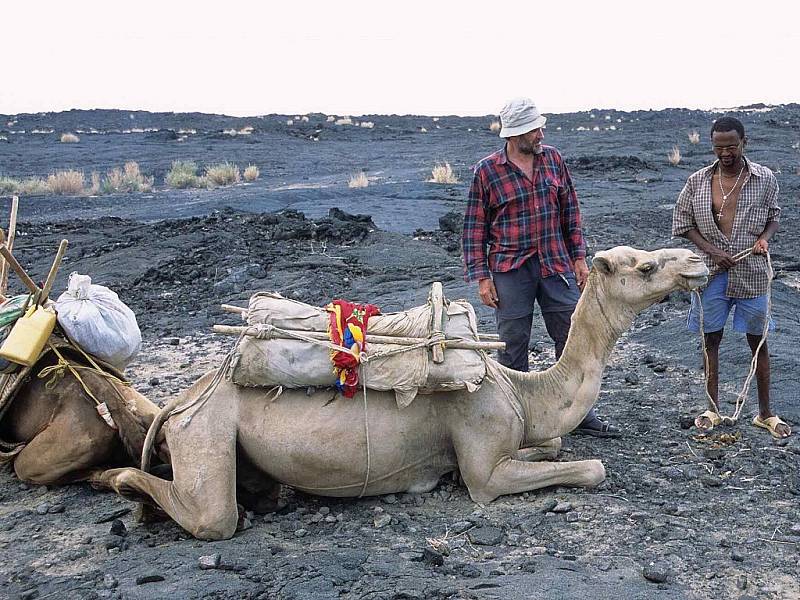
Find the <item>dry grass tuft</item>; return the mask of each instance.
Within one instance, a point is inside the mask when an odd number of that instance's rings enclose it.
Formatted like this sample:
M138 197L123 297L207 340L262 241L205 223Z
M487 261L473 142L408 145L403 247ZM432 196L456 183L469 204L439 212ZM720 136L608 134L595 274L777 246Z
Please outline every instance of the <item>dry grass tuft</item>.
M72 133L63 133L60 138L61 143L77 143L81 140L78 136Z
M70 170L59 171L48 176L46 185L48 190L53 194L68 195L81 195L84 191L84 175L82 171Z
M490 124L489 128L492 133L499 133L501 129L501 123L498 121L494 121Z
M197 175L197 166L195 162L191 161L183 161L177 160L172 162L171 168L165 177L165 183L168 187L180 189L199 187L199 179Z
M449 163L445 162L444 164L438 164L431 170L432 177L428 182L447 184L453 184L458 183L458 178L452 169Z
M336 117L332 115L328 115L326 119L326 122L334 122L336 119Z
M232 163L226 162L206 167L205 174L205 178L210 186L224 186L234 184L240 182L240 172L238 166Z
M91 172L91 184L87 194L94 196L99 195L101 191L101 179L99 173L95 172Z
M134 161L130 161L124 164L124 169L115 168L108 172L106 177L102 182L100 188L103 193L117 193L148 192L152 190L153 182L153 178L143 176L140 171L139 165Z
M0 194L15 194L18 189L20 184L19 180L5 176L0 176Z
M367 177L363 171L359 173L351 176L348 185L349 188L364 188L369 185L369 181Z
M676 166L680 163L681 159L681 154L679 149L676 144L672 149L667 155L668 161L672 166Z
M688 134L688 139L691 144L695 145L699 143L700 141L700 135L698 131L694 130Z
M370 128L368 129L374 128L374 122L366 121L360 123L360 127L365 128Z
M257 166L253 165L248 165L245 169L243 173L243 177L245 181L249 182L253 182L259 178L260 172Z
M335 125L352 125L352 119L349 117L344 117L339 119L334 122Z

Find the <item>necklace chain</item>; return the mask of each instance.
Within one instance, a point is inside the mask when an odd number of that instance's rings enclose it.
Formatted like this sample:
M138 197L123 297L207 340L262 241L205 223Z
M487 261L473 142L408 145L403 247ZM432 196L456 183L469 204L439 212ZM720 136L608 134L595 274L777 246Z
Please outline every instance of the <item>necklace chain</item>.
M723 200L718 213L717 214L718 219L721 219L723 215L723 211L728 198L732 195L736 188L739 182L741 176L744 170L745 165L743 164L741 168L734 184L730 191L726 194L722 184L722 170L720 166L719 173L719 187L722 194L722 198Z

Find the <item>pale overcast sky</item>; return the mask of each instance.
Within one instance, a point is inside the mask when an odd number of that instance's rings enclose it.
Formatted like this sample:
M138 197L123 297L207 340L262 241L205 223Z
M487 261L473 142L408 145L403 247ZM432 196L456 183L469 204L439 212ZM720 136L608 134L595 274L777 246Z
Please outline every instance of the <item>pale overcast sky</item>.
M730 107L758 102L773 103L800 102L800 2L761 0L756 2L703 0L578 2L573 0L469 1L404 0L277 2L146 0L123 2L111 0L8 0L0 12L2 43L0 113L40 112L78 108L117 108L159 111L197 111L242 115L318 112L333 114L496 114L508 97L531 95L544 112L561 112L594 108Z

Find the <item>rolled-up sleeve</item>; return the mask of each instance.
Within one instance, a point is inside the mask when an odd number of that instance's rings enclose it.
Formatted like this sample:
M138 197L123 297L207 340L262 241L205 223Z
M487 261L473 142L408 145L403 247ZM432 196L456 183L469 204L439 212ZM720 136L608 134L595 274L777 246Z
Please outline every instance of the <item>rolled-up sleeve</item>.
M560 202L562 208L560 217L561 221L562 234L570 258L573 262L586 257L586 247L582 227L580 209L576 191L567 166L562 159L561 164L561 175L564 192Z
M779 185L775 176L771 174L767 187L765 195L765 203L768 209L767 218L767 222L778 222L780 217L781 208L778 204Z
M690 178L679 195L673 212L672 233L673 236L681 236L687 232L697 227L693 209L692 201L694 196L694 186L691 178Z
M487 260L487 251L489 220L488 194L480 168L476 168L471 185L469 190L462 237L462 244L464 267L464 279L469 282L491 277Z

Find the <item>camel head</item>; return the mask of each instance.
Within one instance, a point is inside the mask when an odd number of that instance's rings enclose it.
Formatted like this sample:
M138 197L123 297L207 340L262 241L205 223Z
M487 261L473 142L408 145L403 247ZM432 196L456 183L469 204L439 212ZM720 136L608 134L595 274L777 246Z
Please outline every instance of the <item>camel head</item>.
M625 246L620 246L607 250L597 252L594 257L591 277L596 285L602 288L604 297L608 300L629 305L637 312L659 301L673 291L679 289L690 290L700 287L707 282L709 271L699 256L687 249L661 249L653 251L645 251Z

